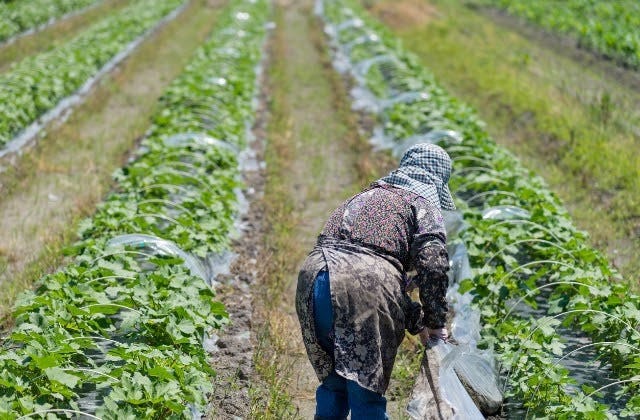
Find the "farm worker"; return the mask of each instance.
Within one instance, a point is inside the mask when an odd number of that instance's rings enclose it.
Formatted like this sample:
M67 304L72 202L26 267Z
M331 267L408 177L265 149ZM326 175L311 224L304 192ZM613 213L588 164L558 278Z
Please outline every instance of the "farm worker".
M419 144L408 149L401 160L399 168L374 183L368 188L344 202L333 212L318 238L316 245L305 261L299 274L296 298L296 308L308 357L321 383L316 392L316 419L345 419L351 410L351 419L386 419L386 400L383 396L388 386L397 351L407 329L412 334L420 333L425 342L430 335L446 340L449 335L444 325L448 307L446 300L448 260L445 229L441 209L451 210L456 209L447 185L451 170L451 159L441 147L429 144ZM419 289L422 307L407 296L407 272L415 268L417 272L415 280Z

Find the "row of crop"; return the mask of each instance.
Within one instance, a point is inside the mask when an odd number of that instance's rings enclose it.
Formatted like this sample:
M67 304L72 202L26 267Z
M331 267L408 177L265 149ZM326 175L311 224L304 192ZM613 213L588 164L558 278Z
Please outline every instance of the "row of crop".
M59 17L97 2L99 0L34 0L24 1L17 0L10 2L0 3L0 43L15 35L28 31Z
M520 0L475 0L481 4L497 7L505 10L511 14L525 19L544 28L577 38L581 45L618 60L635 68L640 68L640 34L638 30L640 23L640 4L634 0L601 1L595 0L567 0L563 1L551 0L534 1Z
M91 26L73 39L57 48L25 59L13 65L8 72L0 76L0 148L39 117L56 106L61 100L77 91L82 86L116 55L137 38L141 36L163 17L182 4L185 0L137 0L131 5Z
M0 349L0 419L37 414L49 418L77 415L92 418L195 418L206 405L206 394L211 391L211 370L205 348L208 332L228 322L223 305L215 300L202 256L226 247L238 206L234 188L239 184L238 151L247 144L247 125L252 123L256 70L261 54L268 8L266 0L231 1L218 18L218 28L198 51L181 76L174 81L160 100L160 108L138 153L127 166L115 174L116 188L92 218L81 223L82 240L69 250L73 262L64 269L41 279L38 290L21 295L15 310L16 325Z
M423 68L414 56L406 52L386 29L369 17L354 0L328 0L317 4L329 24L327 28L338 45L335 60L336 69L346 68L344 61L351 63L352 74L365 88L352 91L357 108L375 111L383 128L374 136L375 143L401 151L415 142L438 142L444 146L454 160L454 172L450 181L468 228L461 233L474 269L474 277L460 283L460 291L472 293L483 322L482 345L492 348L498 356L509 391L507 396L522 403L532 416L551 416L555 418L591 416L595 418L613 416L611 408L599 402L600 394L586 385L579 388L559 359L569 356L563 338L557 330L561 327L570 327L590 336L597 348L603 362L610 362L621 382L617 395L609 396L611 400L624 395L626 407L618 411L620 415L640 414L640 298L629 291L628 284L618 281L605 258L587 245L585 234L575 229L556 196L549 191L542 180L523 168L516 158L495 144L474 112L448 95ZM482 211L504 205L513 206L503 209L513 214L498 222Z

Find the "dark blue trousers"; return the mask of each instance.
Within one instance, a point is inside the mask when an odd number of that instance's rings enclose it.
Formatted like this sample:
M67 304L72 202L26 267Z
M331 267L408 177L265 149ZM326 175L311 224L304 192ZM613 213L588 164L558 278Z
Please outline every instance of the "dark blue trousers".
M386 413L386 399L382 395L362 387L354 381L343 378L334 371L321 383L316 392L316 419L327 420L345 419L351 410L351 420L388 420ZM333 355L334 351L334 345L332 334L334 317L331 298L329 272L323 271L317 275L314 286L313 301L315 327L317 336L320 344L324 350Z

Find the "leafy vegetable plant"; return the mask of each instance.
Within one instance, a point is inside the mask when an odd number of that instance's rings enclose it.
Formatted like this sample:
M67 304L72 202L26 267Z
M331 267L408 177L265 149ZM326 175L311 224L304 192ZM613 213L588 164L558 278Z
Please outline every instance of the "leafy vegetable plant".
M515 16L525 19L542 27L577 39L579 45L610 57L622 63L637 69L640 65L640 34L638 30L640 23L640 6L637 1L629 0L603 1L589 0L567 0L563 1L545 0L532 2L524 0L477 0L478 4L500 8Z
M7 73L0 75L0 148L43 114L56 106L61 100L75 92L110 60L130 43L143 34L167 14L178 7L185 0L138 0L129 6L103 19L60 47L27 58L13 65Z
M123 233L150 234L177 245L195 259L226 248L238 208L235 190L239 185L238 151L245 148L254 113L253 99L256 92L256 69L260 59L268 9L267 0L244 0L230 3L218 19L219 28L196 53L191 63L167 90L141 148L126 167L115 172L116 188L93 217L81 223L81 240L68 250L73 262L60 271L42 278L38 289L21 295L15 310L16 326L0 348L0 418L14 418L25 415L55 418L76 414L106 419L137 418L191 418L206 406L212 375L205 346L208 333L227 324L229 316L206 281L192 272L184 259L173 254L161 255L138 247L108 246L109 240Z
M20 33L27 31L69 13L91 5L99 0L39 0L21 1L17 0L9 2L0 2L0 42Z

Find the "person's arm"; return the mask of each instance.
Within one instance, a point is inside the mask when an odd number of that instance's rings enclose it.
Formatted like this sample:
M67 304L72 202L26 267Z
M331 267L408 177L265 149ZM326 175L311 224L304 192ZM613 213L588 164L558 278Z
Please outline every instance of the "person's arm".
M448 285L448 278L449 262L446 247L446 236L443 218L439 210L421 200L417 202L415 211L416 219L415 233L411 245L413 261L417 274L415 280L418 287L423 311L423 325L432 330L437 330L445 327L446 318L448 307L446 296Z
M446 249L443 243L434 240L425 243L418 252L415 260L415 264L418 275L416 281L419 288L420 299L423 309L423 322L425 326L431 329L439 329L444 327L448 310L448 304L446 299L446 295L448 286L448 279L447 272L449 269L448 257Z

